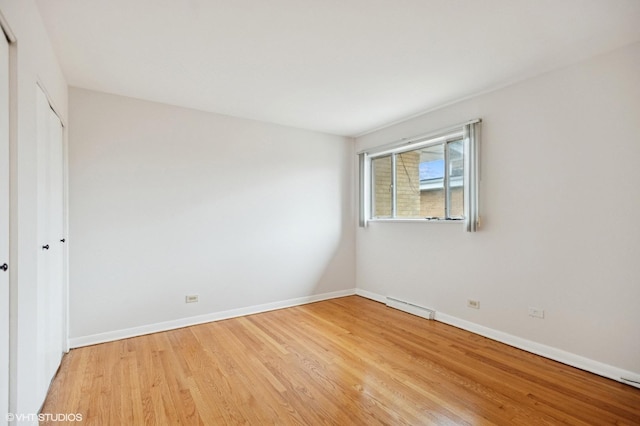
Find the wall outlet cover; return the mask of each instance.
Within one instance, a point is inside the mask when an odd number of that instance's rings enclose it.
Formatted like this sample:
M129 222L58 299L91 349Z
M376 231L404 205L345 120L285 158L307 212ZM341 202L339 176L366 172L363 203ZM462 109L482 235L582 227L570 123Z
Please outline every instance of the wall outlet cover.
M534 307L530 307L529 306L528 311L529 316L537 318L544 319L544 310L539 308Z
M467 301L467 305L469 308L478 309L480 308L480 302L477 300L468 299Z

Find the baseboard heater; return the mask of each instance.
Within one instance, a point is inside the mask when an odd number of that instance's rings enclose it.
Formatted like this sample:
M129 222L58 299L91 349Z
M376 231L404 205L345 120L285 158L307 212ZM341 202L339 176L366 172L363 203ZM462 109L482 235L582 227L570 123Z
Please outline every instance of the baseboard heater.
M391 297L387 297L386 306L397 309L417 316L431 320L435 319L435 311L427 308L404 301Z

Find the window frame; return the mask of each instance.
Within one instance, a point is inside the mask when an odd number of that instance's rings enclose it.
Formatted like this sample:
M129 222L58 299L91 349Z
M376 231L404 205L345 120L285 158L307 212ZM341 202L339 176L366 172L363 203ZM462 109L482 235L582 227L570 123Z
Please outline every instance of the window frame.
M399 141L359 152L359 164L360 212L359 223L360 227L366 227L369 222L385 222L456 223L464 222L467 231L472 232L477 231L479 220L478 208L479 152L479 142L478 125L482 121L478 119L435 132L410 138L404 138ZM437 145L443 145L444 171L442 187L444 196L444 217L440 218L402 217L397 217L397 194L396 155ZM464 160L463 186L464 212L463 217L450 217L450 194L450 144L459 141L463 143ZM387 156L391 156L391 217L374 217L375 189L373 167L373 160L382 158Z

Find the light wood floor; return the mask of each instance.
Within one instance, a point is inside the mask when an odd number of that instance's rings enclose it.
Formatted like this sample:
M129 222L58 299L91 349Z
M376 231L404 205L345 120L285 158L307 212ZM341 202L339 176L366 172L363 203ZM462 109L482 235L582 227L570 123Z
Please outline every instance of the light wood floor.
M81 413L84 425L214 425L225 424L374 425L378 424L509 425L592 425L615 424L640 425L640 390L536 356L444 324L415 317L358 296L353 296L72 350L64 359L44 406L43 413Z

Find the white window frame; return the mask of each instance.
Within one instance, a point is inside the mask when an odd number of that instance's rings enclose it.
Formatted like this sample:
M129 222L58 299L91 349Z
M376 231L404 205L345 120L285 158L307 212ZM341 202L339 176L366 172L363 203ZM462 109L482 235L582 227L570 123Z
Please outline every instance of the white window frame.
M479 130L480 118L468 122L435 132L410 138L405 138L400 141L359 152L359 162L360 206L359 223L360 227L366 227L369 222L455 222L461 220L465 222L465 229L469 232L477 231L479 224L478 192L479 170ZM464 175L463 179L464 193L464 217L460 219L448 217L448 210L445 218L439 219L425 218L395 218L395 209L392 208L392 214L390 218L383 218L373 217L373 191L372 160L390 155L392 160L392 176L395 170L393 162L395 155L435 145L444 144L445 148L445 165L448 160L447 143L462 140L464 149ZM446 194L448 183L448 174L445 170L443 186ZM392 205L396 203L395 187L393 187Z

